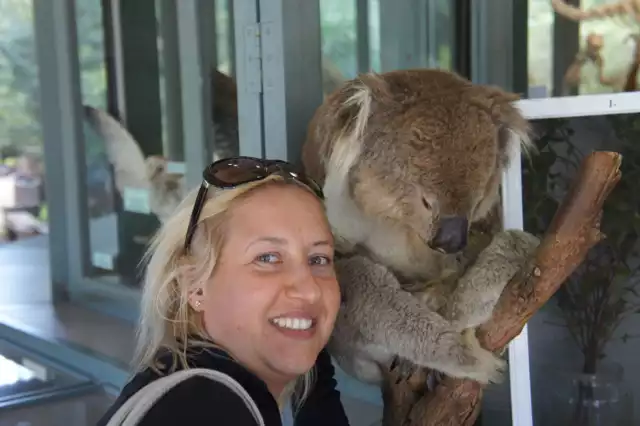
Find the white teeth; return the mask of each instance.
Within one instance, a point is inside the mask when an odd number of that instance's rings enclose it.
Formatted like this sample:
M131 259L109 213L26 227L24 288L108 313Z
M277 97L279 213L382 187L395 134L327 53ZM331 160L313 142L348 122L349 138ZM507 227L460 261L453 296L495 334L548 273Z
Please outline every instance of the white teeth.
M270 321L279 327L290 329L299 330L305 330L309 329L312 325L312 320L308 319L300 318L286 318L283 317L277 318Z

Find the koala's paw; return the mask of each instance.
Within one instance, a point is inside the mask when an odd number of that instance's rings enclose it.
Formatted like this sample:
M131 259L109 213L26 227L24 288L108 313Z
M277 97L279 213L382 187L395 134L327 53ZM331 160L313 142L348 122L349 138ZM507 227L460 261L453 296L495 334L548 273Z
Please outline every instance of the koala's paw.
M504 377L503 373L507 366L507 362L492 352L482 348L475 334L475 329L467 329L462 334L465 347L465 362L461 364L462 369L461 373L467 378L474 380L482 384L496 383L500 383Z
M434 312L440 312L447 304L456 285L458 278L456 271L446 271L441 278L431 280L423 284L423 288L415 295Z
M502 231L494 236L495 245L500 248L503 253L526 257L532 255L540 244L540 239L537 237L525 231L516 229L507 229L509 230Z
M442 290L444 286L443 283L439 282L438 283L430 282L428 286L423 290L420 293L416 293L417 297L432 311L437 312L441 310L447 303L447 297L448 293L446 293Z

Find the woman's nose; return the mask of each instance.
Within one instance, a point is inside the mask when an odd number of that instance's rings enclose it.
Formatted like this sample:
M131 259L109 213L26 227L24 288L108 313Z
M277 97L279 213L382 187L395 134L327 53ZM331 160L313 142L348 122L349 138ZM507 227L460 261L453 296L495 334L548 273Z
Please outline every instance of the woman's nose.
M321 290L314 276L310 267L307 266L299 268L298 273L294 274L287 288L288 297L299 299L303 299L307 303L311 304L317 302L321 296Z

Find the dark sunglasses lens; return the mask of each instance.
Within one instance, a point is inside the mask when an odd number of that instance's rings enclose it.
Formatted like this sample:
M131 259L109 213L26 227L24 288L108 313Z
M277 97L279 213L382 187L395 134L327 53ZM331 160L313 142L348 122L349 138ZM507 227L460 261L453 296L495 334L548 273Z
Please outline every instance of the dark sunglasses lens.
M229 185L236 185L260 178L265 177L264 169L259 161L252 159L241 158L239 159L230 159L216 164L211 168L211 173L215 179Z
M306 185L320 197L324 198L323 192L316 182L309 178L303 173L299 171L296 167L289 163L279 160L275 160L269 164L268 169L269 173L280 172L288 173L291 176L298 181Z

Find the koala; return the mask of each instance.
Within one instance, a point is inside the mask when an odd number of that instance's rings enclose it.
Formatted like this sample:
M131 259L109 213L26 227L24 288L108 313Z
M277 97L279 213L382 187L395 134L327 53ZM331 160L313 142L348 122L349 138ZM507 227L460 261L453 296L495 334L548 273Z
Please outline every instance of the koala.
M335 236L337 257L336 270L343 297L340 312L328 347L344 371L364 382L381 384L381 370L397 358L453 377L468 378L484 383L498 381L505 361L481 347L475 336L475 328L488 319L505 285L537 248L537 238L518 230L499 231L501 224L493 217L500 204L500 182L514 144L521 143L525 153L531 151L529 124L512 103L518 96L494 87L477 85L451 72L431 68L362 74L330 94L312 117L302 152L303 169L323 187L327 215ZM492 230L473 236L470 231L484 222L493 220Z

